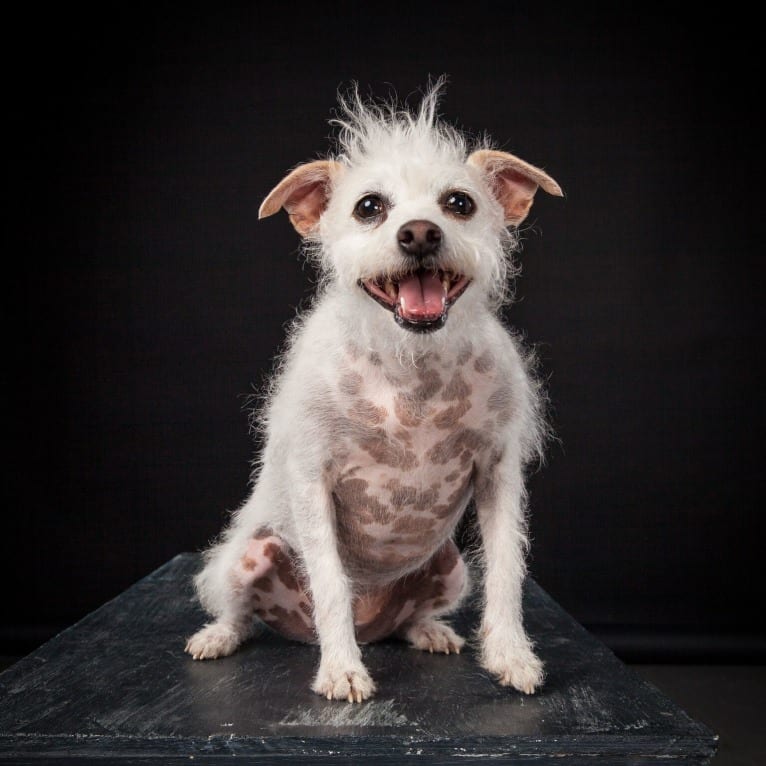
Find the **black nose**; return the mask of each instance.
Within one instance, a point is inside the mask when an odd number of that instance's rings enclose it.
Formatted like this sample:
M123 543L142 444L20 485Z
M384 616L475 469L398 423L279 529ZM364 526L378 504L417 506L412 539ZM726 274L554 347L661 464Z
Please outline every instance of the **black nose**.
M442 230L435 223L425 220L412 220L401 226L397 233L397 239L400 247L406 254L417 257L421 257L436 253L440 246L442 239Z

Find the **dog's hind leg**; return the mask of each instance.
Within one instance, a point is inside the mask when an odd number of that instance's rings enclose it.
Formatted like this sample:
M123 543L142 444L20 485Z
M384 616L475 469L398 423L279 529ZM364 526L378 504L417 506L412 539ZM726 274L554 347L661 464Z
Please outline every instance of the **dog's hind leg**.
M449 653L459 653L465 642L450 626L438 618L455 610L468 591L469 585L466 566L454 542L448 541L429 563L420 597L415 610L410 618L397 631L415 648L430 652Z
M208 563L195 579L198 594L203 605L215 618L187 640L185 649L195 660L214 659L230 655L252 634L254 609L251 596L241 579L237 577L237 564L231 561L238 546L235 540L230 539L219 544L208 553Z
M425 651L446 653L459 653L465 642L451 627L439 618L455 609L468 591L468 580L466 566L455 544L450 540L444 544L422 569L403 578L381 594L376 594L358 599L355 605L356 630L359 640L365 642L374 641L394 633L404 638L414 647Z
M228 587L223 591L224 599L219 598L217 620L207 625L187 641L186 650L195 659L210 659L230 655L252 634L254 614L277 632L291 639L312 642L317 640L313 624L311 598L305 587L304 579L295 565L294 553L282 539L265 529L258 532L248 541L243 553L231 564L231 553L224 551L219 554L228 565L226 571L222 568L216 573L214 560L200 577L202 590L210 584L203 581L216 575L225 577ZM233 546L233 540L223 544Z

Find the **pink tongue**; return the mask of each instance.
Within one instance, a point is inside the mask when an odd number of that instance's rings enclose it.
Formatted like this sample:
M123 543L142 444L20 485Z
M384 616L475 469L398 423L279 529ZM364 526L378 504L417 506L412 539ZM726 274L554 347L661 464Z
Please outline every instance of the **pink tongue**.
M443 300L445 293L443 286L437 272L421 271L415 274L405 277L399 281L399 313L403 318L414 320L433 318L441 316L443 309Z

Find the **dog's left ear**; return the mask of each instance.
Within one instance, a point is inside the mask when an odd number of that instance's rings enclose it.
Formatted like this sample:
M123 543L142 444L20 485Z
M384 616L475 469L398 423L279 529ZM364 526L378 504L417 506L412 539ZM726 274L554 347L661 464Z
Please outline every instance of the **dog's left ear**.
M504 209L506 224L519 225L526 217L532 205L535 193L539 187L550 194L563 197L563 192L558 184L542 170L525 162L512 154L495 150L477 150L468 157L467 163L479 169L488 182L496 198Z
M291 223L303 238L311 233L316 227L329 199L330 193L331 179L342 167L340 163L328 160L318 160L300 165L287 175L269 194L260 206L258 217L263 218L274 214L283 208L288 212Z

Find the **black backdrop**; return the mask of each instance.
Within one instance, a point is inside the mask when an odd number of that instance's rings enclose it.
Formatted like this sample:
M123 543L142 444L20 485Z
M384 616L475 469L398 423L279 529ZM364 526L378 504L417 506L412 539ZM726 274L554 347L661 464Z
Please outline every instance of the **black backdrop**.
M507 317L538 347L549 388L557 437L544 468L531 477L532 574L562 605L627 655L742 658L763 652L762 512L758 500L763 413L760 397L763 325L759 312L760 120L750 109L746 82L756 25L745 20L646 14L644 5L624 3L620 12L576 4L557 11L493 5L431 5L404 13L388 3L277 8L256 3L224 11L127 6L104 17L82 11L35 12L9 22L5 55L6 199L4 378L7 430L1 652L27 651L179 552L202 548L245 495L252 452L246 397L261 386L287 322L310 295L313 274L300 262L297 237L283 216L256 222L258 203L288 168L325 150L336 89L355 79L378 93L414 94L430 74L451 77L442 110L447 119L473 132L487 130L503 147L547 169L567 191L564 201L539 195L526 236L517 298Z

